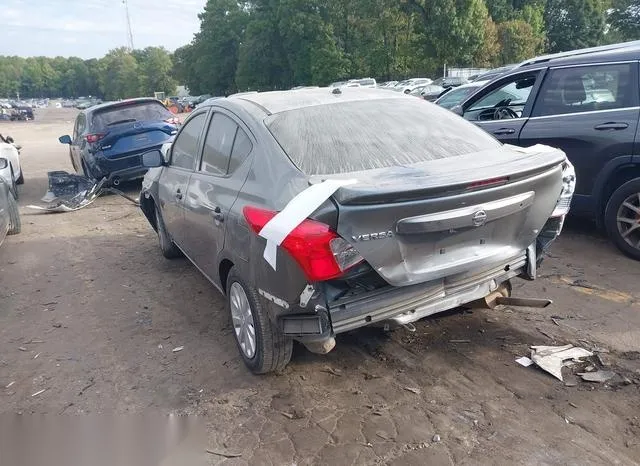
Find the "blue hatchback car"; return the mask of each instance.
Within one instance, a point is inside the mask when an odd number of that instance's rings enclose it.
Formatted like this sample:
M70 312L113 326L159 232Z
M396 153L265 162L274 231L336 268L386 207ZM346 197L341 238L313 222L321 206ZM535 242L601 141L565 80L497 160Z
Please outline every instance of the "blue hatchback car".
M60 137L59 142L70 145L70 158L75 171L93 180L99 180L105 177L111 177L111 183L116 186L122 181L131 180L143 177L147 170L142 166L141 154L159 148L176 133L180 122L160 101L152 98L139 98L101 104L82 111L77 115L72 136L66 135Z

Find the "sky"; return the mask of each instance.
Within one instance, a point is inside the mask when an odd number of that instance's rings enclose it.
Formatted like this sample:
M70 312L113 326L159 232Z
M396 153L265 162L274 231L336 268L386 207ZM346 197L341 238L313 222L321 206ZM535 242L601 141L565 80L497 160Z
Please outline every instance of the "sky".
M125 10L122 0L0 0L0 55L37 56L77 56L84 59L101 57L114 48L128 45L128 37ZM128 0L135 49L150 46L163 46L171 51L190 42L194 33L199 30L198 13L202 12L207 0Z

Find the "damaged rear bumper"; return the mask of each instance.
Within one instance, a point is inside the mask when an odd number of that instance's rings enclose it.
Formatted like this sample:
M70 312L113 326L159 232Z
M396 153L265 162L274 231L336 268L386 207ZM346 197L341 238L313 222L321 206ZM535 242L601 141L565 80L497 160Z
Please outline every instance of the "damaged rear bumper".
M394 287L384 288L358 297L339 300L331 304L329 311L333 330L337 334L382 321L392 321L398 324L407 324L436 313L446 311L485 297L497 289L503 282L527 272L528 256L524 251L522 254L497 266L473 274L467 273L424 284L398 288Z

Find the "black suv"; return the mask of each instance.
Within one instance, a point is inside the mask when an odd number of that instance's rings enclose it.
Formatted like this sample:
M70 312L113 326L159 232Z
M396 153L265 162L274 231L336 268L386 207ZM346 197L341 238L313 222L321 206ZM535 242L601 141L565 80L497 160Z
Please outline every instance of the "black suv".
M535 58L521 64L508 73L490 82L452 110L494 135L502 142L526 147L538 143L561 148L576 168L577 186L572 205L572 214L593 217L623 253L640 261L640 137L637 133L640 113L639 71L640 55L640 41L626 43L580 50Z

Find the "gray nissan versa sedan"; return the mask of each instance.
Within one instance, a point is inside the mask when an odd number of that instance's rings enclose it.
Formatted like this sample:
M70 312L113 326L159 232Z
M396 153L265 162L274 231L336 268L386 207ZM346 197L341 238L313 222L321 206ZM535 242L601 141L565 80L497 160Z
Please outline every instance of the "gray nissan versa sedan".
M381 90L352 88L257 93L204 102L189 117L165 153L150 151L142 156L144 165L151 168L142 185L141 208L158 235L162 253L169 258L184 254L225 295L239 350L247 366L256 374L281 369L290 361L293 340L298 340L313 352L326 353L334 347L336 334L372 324L408 325L422 317L485 299L486 303L544 305L550 301L510 297L510 280L516 277L533 279L544 251L560 232L576 184L573 169L562 152L542 145L526 149L503 145L479 128L446 110L414 98Z

